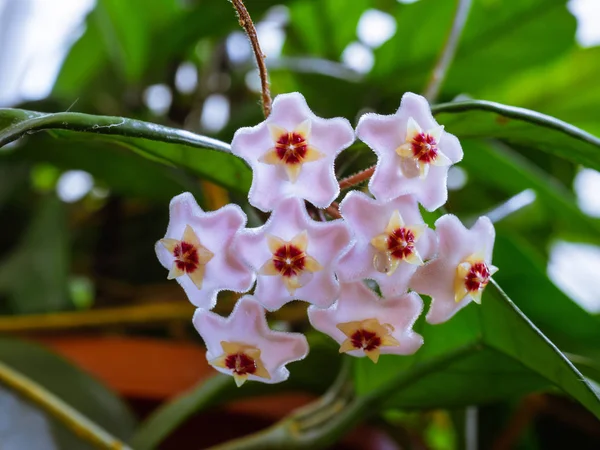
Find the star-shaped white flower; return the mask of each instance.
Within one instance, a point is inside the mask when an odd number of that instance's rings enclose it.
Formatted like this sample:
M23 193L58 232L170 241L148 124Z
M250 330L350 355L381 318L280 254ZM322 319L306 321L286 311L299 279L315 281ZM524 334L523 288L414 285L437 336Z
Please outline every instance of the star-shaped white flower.
M267 324L264 310L252 296L247 295L240 299L229 317L225 318L206 310L198 309L193 318L194 325L206 344L208 362L217 370L225 374L232 375L239 387L248 379L272 384L284 381L290 376L285 364L302 359L308 354L309 348L305 336L299 333L290 333L270 330Z
M345 352L356 357L367 356L376 363L380 354L391 354L406 355L415 353L423 343L423 338L412 330L412 326L422 311L423 303L419 295L413 292L400 296L381 299L360 281L351 283L342 283L339 300L327 309L320 309L311 305L308 310L309 319L314 328L330 336L340 344L340 353Z
M302 200L295 198L289 198L281 201L263 227L241 231L234 241L234 251L259 274L254 296L270 311L278 309L286 303L295 299L304 300L322 307L330 306L336 299L339 291L339 287L333 268L350 242L350 233L345 223L341 220L326 222L316 222L310 218Z
M439 247L437 259L418 269L410 282L410 287L419 293L431 296L432 303L426 318L429 323L435 324L445 322L469 303L473 301L480 304L482 293L490 278L498 269L491 264L495 233L493 225L487 217L480 217L471 229L466 229L455 215L445 215L438 219L435 224L439 240Z
M191 193L183 193L173 198L170 204L170 219L165 238L156 243L155 250L160 263L169 270L169 279L175 278L183 288L192 304L205 309L212 309L215 305L218 292L222 290L231 290L237 292L244 292L250 289L255 280L253 272L229 249L233 238L246 224L246 216L238 205L229 204L214 212L204 212L198 205Z
M375 171L369 183L369 189L378 200L390 200L401 195L412 194L427 210L432 211L443 205L447 199L447 174L449 166L460 161L464 155L457 137L443 131L433 117L428 102L424 97L411 93L406 93L402 98L401 105L394 115L382 115L367 113L360 118L356 131L358 138L366 143L378 156L378 160Z
M321 209L329 206L339 193L339 186L334 173L334 160L339 153L354 142L354 131L348 120L341 118L325 119L317 117L309 108L303 96L297 92L277 96L274 101L271 114L265 121L256 126L238 129L234 136L231 145L232 153L243 158L253 168L253 179L248 201L254 206L265 212L273 210L281 199L291 197L305 199Z
M341 259L336 269L337 276L343 281L355 281L367 278L377 281L384 296L397 296L407 291L409 280L421 264L435 255L437 243L435 232L427 227L422 218L416 201L413 196L402 196L390 201L378 201L358 191L352 191L346 195L340 206L340 213L354 234L351 248Z

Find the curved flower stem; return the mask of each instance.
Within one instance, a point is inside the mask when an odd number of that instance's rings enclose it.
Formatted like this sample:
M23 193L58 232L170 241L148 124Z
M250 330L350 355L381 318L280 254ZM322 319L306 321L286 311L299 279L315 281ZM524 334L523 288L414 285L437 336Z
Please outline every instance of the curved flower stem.
M339 181L340 189L346 189L352 187L365 181L369 179L373 174L375 170L375 165L362 171L350 176L343 179Z
M429 81L424 93L424 95L430 103L434 103L438 96L441 87L451 63L454 57L465 25L472 5L472 0L458 0L457 8L452 26L441 54L433 70Z
M301 424L298 428L303 429L310 427L312 423L315 423L315 418L324 412L326 415L333 405L347 402L353 396L354 392L351 369L352 369L352 358L344 355L339 372L335 380L324 395L316 401L308 405L297 410L294 414L295 419Z
M245 6L242 0L232 0L232 3L238 14L240 24L244 29L251 43L252 49L255 56L261 81L262 101L263 112L266 119L268 117L271 111L271 99L266 65L264 60L265 56L262 52L258 39L256 29L248 11Z
M336 202L332 202L332 204L324 210L333 218L336 219L342 218L339 210L339 204Z
M0 363L0 382L4 385L21 395L47 412L51 417L55 418L77 435L97 448L105 450L132 450L126 444L114 437L47 390L33 381L1 362Z

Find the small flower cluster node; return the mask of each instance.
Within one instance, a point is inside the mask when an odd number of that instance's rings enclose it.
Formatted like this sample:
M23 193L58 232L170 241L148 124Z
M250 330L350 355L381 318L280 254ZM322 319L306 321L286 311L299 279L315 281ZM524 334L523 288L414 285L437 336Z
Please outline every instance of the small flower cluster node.
M217 370L232 376L239 387L247 380L277 383L289 378L286 364L306 357L309 346L303 334L270 330L264 311L275 311L294 299L309 302L308 319L314 328L332 337L340 346L338 351L357 357L368 357L376 364L381 354L409 355L419 350L424 340L411 328L423 309L422 293L433 299L425 320L433 324L445 322L471 301L480 303L482 293L497 268L490 264L495 234L491 221L483 216L468 230L455 215L442 215L431 230L422 218L418 204L433 212L447 201L447 169L463 157L460 142L435 121L424 97L406 93L397 112L391 115L364 114L355 131L345 118L323 119L314 115L298 92L277 96L270 116L258 126L237 130L232 141L232 153L244 159L254 171L249 204L271 215L264 225L247 229L245 213L236 205L228 205L214 212L203 212L189 192L175 197L170 204L170 221L165 238L155 245L160 262L181 285L197 310L192 321L207 345L207 360ZM341 189L333 171L336 155L352 144L357 136L379 156L369 187L369 194L355 190L347 193L339 205L341 219L315 222L307 212L305 201L325 210L337 199ZM221 290L245 293L253 289L252 295L241 296L228 319L211 312ZM375 282L381 295L371 289Z

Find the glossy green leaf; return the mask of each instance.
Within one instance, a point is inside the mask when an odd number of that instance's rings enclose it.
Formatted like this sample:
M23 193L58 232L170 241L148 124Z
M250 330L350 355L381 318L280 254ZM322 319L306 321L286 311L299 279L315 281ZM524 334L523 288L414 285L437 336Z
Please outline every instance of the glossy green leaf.
M446 127L447 131L456 135L461 139L470 138L493 138L500 139L509 144L541 150L558 156L576 163L600 170L600 139L570 124L546 115L522 108L508 106L493 102L483 101L464 101L437 105L432 108L437 120Z
M600 46L589 48L577 48L549 66L528 71L515 77L499 86L489 87L481 94L481 98L485 98L512 105L518 105L548 114L574 124L596 135L600 135L600 124L598 120L598 105L600 101L600 85L597 81L600 70Z
M464 92L476 94L495 82L502 82L518 73L533 67L544 65L575 47L576 20L567 9L568 0L524 0L517 2L500 2L481 0L475 0L456 55L444 85L444 91L452 95Z
M87 19L85 33L74 45L64 63L54 89L55 95L66 97L73 101L82 86L98 81L104 84L107 80L106 75L102 81L98 75L111 71L110 83L117 82L135 84L141 80L153 54L151 38L155 29L163 27L183 11L175 0L155 0L148 2L141 0L132 0L125 2L118 0L99 0Z
M325 0L321 1L301 1L292 3L289 14L295 19L291 21L291 40L292 45L287 45L287 51L292 54L296 51L302 54L309 54L314 57L321 56L334 60L338 60L344 48L350 43L357 40L357 27L359 19L363 12L368 9L370 3L366 0L357 0L350 2L343 0Z
M365 395L383 395L387 405L405 408L458 407L495 401L554 386L559 388L579 401L600 418L600 396L558 349L532 324L498 287L490 285L485 292L481 306L471 304L445 324L433 326L422 323L416 329L424 336L425 344L415 355L407 357L383 356L376 366L365 358L358 363L357 378L359 392ZM402 380L413 379L407 384L394 391L394 384L400 373ZM411 373L418 371L420 376L411 378ZM421 373L423 367L436 369Z
M229 153L229 145L220 141L186 131L126 118L70 113L45 114L13 109L0 109L0 147L26 134L42 130L57 130L53 133L60 138L73 139L82 143L90 140L108 143L132 150L152 160L185 168L193 173L237 192L246 193L251 182L251 172L242 160Z
M554 342L567 352L585 354L589 351L597 351L600 346L600 318L592 315L583 309L555 286L548 277L544 260L529 242L514 232L505 231L502 227L497 227L497 234L494 251L494 264L502 268L494 277L498 282L504 286L507 294L513 298L520 309ZM528 282L522 282L525 277Z
M560 56L574 46L575 21L566 8L566 0L525 0L517 2L506 2L474 0L457 52L442 89L450 97L464 92L475 96L494 83L503 82L524 70L545 64ZM412 4L397 4L393 13L398 22L398 30L395 36L375 52L375 66L371 75L374 80L396 79L399 83L388 83L384 86L389 92L422 91L429 78L430 73L446 40L455 12L456 2L433 0L421 0Z
M541 212L545 214L548 226L553 228L557 233L562 232L578 236L589 241L600 241L600 221L585 214L578 208L575 197L571 192L531 162L509 148L492 142L470 139L461 141L465 152L465 157L459 166L466 169L471 180L471 186L477 185L486 186L491 189L500 190L510 196L515 195L527 189L533 190L536 195L536 202L542 206ZM559 145L569 140L563 136L557 136L557 148L563 148ZM572 147L577 147L577 141L571 143ZM600 146L597 152L600 158ZM532 128L532 134L537 131ZM527 146L534 147L534 143Z
M0 338L0 361L8 365L13 369L21 373L59 397L64 401L88 418L116 437L125 440L129 439L134 428L135 421L128 409L116 395L85 373L58 356L35 344L11 338ZM74 436L63 427L55 424L55 436L63 448L71 448L86 449L90 447Z
M193 2L183 2L179 0L158 0L150 2L143 0L133 0L125 2L118 0L100 0L86 21L86 31L74 45L64 63L53 90L53 95L70 104L76 100L94 111L109 111L113 114L123 114L127 107L119 102L107 101L106 93L116 97L125 87L138 91L151 84L170 81L165 78L172 77L173 63L187 59L201 39L222 36L233 30L240 30L231 2L227 1L200 0ZM253 18L257 20L268 7L278 4L276 0L262 0L249 6Z

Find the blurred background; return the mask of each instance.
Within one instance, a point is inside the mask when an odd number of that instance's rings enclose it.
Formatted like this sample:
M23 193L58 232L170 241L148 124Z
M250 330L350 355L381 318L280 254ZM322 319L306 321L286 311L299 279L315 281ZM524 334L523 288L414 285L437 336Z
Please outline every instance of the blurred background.
M69 392L63 361L43 363L48 356L28 342L41 343L111 388L110 397L125 419L97 419L125 430L166 400L190 388L209 373L200 341L189 324L193 309L176 283L170 282L154 255L154 242L165 234L169 198L183 191L192 191L205 209L215 209L233 200L248 210L252 225L264 219L248 208L242 190L229 191L185 171L140 158L123 145L101 141L82 134L79 139L61 140L39 132L0 149L0 334L27 338L0 344L16 363L47 374L58 391ZM236 128L260 123L259 84L250 47L227 0L0 0L0 106L47 112L70 111L135 118L189 130L229 142ZM363 112L394 113L404 91L423 92L452 22L456 4L448 0L247 0L246 5L254 19L270 73L272 94L301 91L316 114L323 117L345 116L354 124ZM565 299L572 328L583 313L597 321L600 308L600 250L597 237L572 224L572 214L595 228L600 220L600 173L543 153L519 148L505 149L506 164L497 166L497 176L482 172L471 152L483 152L475 142L465 144L466 161L450 171L450 210L467 220L493 210L511 197L519 210L499 223L498 280L529 317L563 349L599 362L598 335L583 346L545 314L554 295ZM600 136L600 0L475 0L456 57L441 91L439 103L468 98L489 100L541 111ZM600 448L600 426L580 407L563 399L537 395L492 404L478 410L481 448L565 448ZM382 426L366 426L360 441L349 439L340 448L400 448L398 442L409 442L414 448L461 449L453 411L391 412ZM191 420L167 441L164 448L199 448L229 436L228 427L235 423L239 434L258 429L311 398L309 394L289 394L284 400L240 403ZM0 449L85 448L64 433L52 431L43 415L0 387ZM373 155L365 151L340 157L337 170L342 177L374 163ZM291 305L272 318L283 328L305 329L303 306ZM90 394L70 392L79 407L94 415L107 415ZM211 426L212 435L190 438L200 423ZM530 273L553 280L539 291ZM234 300L224 295L218 310L226 312ZM110 394L91 381L99 399ZM402 438L390 439L391 428L402 430ZM133 412L122 412L122 399Z

